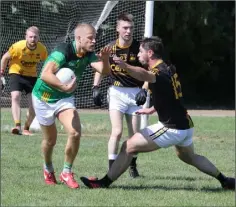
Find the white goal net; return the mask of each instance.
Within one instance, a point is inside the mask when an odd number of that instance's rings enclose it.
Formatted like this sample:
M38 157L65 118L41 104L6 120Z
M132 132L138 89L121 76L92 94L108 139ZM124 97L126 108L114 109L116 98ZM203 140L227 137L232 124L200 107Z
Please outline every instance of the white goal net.
M73 31L77 23L83 23L81 22L91 23L98 28L98 35L96 47L96 51L111 41L117 38L116 29L116 21L117 17L120 13L127 12L133 14L135 23L135 30L134 37L139 40L144 36L145 20L145 1L110 1L108 6L106 1L48 1L44 0L38 1L4 1L1 2L1 56L7 51L10 45L24 38L26 28L33 25L39 27L40 31L40 41L45 44L49 52L60 42L73 40ZM76 106L79 108L95 109L96 107L93 102L91 89L93 81L94 72L88 67L78 84L78 88L76 92ZM10 121L13 123L11 113L10 111L11 103L8 80L8 68L4 75L6 79L6 86L1 96L1 108L5 111L9 111L9 113L2 113L1 122ZM104 98L102 108L107 108L106 96L108 85L107 80L105 77L101 84L101 89ZM25 94L23 93L21 104L22 108L27 107L27 100ZM42 63L38 65L38 71L41 71ZM25 114L22 113L22 119L24 119Z

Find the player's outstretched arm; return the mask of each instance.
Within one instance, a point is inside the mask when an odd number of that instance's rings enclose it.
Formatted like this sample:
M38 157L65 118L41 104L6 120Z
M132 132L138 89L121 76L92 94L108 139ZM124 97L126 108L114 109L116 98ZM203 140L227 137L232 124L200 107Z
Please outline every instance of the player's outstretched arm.
M0 72L2 76L7 66L8 62L11 58L11 56L9 52L6 52L3 56L1 60L1 71Z
M152 108L142 108L136 111L136 114L141 115L146 115L144 114L148 115L152 114L157 111L155 110L154 106L150 107Z
M53 87L65 92L69 92L69 93L75 90L76 88L76 78L70 83L66 85L67 84L62 84L58 78L57 78L55 74L58 69L58 67L56 63L52 61L49 61L45 66L43 70L42 71L41 78L44 82Z
M156 78L155 74L151 72L144 69L144 68L133 66L128 64L118 57L114 56L113 59L120 67L126 69L131 76L141 81L145 81L153 83L156 82Z
M93 87L94 86L99 86L103 78L103 75L101 73L97 72L95 72L94 77Z
M102 48L99 54L98 55L98 59L99 57L100 61L91 63L91 66L99 73L106 75L110 73L110 67L109 58L111 51L111 47L107 46L103 48Z

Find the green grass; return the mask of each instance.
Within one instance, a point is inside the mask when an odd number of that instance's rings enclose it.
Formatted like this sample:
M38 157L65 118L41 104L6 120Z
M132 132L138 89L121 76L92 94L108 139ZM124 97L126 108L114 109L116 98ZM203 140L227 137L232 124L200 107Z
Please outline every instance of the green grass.
M107 158L107 143L110 131L110 124L108 114L81 113L81 119L83 126L83 130L80 148L74 166L75 177L81 185L80 189L72 190L61 184L54 186L46 186L43 181L42 169L41 142L41 135L39 131L34 137L20 136L13 136L4 129L1 134L1 205L4 206L235 206L235 192L223 191L218 181L181 162L175 155L173 147L149 153L139 154L138 161L138 165L141 177L136 179L130 179L127 171L108 189L101 189L91 190L86 188L79 179L80 176L95 176L102 177L106 172L108 163ZM209 158L225 174L231 176L235 176L235 121L234 117L216 118L218 117L193 117L195 125L195 132L194 139L196 152ZM66 136L59 128L59 134L57 144L54 151L54 165L57 179L63 167L64 148L66 141ZM11 120L9 117L9 121L2 121L2 126L7 125L11 125ZM156 119L153 115L150 119L150 123L154 123ZM127 137L127 130L125 126L124 137ZM2 117L7 116L4 110Z

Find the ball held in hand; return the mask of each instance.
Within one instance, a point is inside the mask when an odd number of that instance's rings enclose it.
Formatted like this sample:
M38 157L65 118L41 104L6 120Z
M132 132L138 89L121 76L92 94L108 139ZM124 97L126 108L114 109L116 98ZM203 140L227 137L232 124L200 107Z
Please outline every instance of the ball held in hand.
M69 84L75 77L74 71L69 68L61 68L57 71L56 76L59 80L60 80L62 84Z

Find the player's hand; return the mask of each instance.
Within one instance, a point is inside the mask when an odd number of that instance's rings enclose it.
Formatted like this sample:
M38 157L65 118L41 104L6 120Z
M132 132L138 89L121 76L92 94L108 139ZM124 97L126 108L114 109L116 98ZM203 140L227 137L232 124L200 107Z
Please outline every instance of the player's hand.
M61 86L63 87L60 89L64 92L69 93L71 93L76 90L77 87L76 78L75 76L69 84L65 84Z
M101 49L99 55L98 53L98 57L102 60L108 60L111 52L111 47L107 46Z
M138 115L149 115L153 113L154 113L154 112L153 108L145 108L143 109L144 108L137 110L135 113Z
M117 65L119 65L120 68L125 69L127 68L127 63L123 60L120 58L116 56L115 57L114 55L113 60Z
M3 91L5 87L6 82L4 77L2 75L0 80L1 88L2 92Z
M1 76L3 76L4 72L3 68L2 70L1 68L0 71Z
M144 105L146 101L147 95L147 90L142 88L137 94L136 93L135 99L137 106Z
M102 104L102 94L99 88L99 86L93 86L92 91L92 92L94 103L96 106L101 106Z

